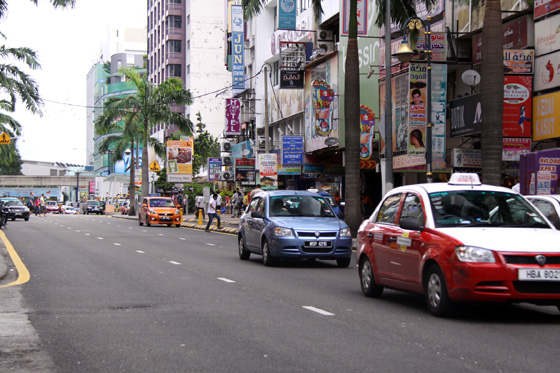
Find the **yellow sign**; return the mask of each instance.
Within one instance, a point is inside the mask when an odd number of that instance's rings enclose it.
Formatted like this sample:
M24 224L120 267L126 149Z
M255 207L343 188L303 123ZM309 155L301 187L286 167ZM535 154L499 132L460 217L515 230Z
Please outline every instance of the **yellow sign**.
M4 132L3 131L0 135L0 145L7 145L11 143L11 139L9 135Z
M150 171L155 172L160 172L160 165L154 160L150 165Z
M560 121L556 121L556 116L559 116L560 112L560 92L555 92L550 94L542 95L533 98L533 141L540 141L560 137Z

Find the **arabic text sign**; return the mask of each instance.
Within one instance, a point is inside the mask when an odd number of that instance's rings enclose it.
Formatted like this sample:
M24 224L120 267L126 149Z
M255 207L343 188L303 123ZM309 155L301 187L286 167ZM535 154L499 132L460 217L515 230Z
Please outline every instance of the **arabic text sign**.
M303 164L303 146L304 148L303 140L303 136L282 136L282 164L288 165L289 164Z

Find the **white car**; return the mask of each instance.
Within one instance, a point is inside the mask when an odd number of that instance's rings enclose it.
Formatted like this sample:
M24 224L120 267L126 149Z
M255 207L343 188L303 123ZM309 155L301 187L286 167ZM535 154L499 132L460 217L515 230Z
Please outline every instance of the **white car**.
M557 229L560 229L560 195L529 195L524 196L539 209L553 224Z
M78 214L79 210L79 209L75 207L69 206L63 205L65 206L61 206L61 212L64 214Z

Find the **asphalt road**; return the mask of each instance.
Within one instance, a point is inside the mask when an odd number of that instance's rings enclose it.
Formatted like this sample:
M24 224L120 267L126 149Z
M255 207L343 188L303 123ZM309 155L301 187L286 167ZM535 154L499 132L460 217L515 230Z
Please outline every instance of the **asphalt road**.
M422 297L388 290L381 299L369 299L362 296L354 263L348 268L337 268L335 262L310 261L281 264L271 268L263 266L258 256L247 262L238 260L236 236L184 228L140 227L136 221L100 216L77 216L63 215L12 222L3 232L30 272L30 282L0 289L0 331L16 317L23 337L0 334L0 370L19 372L374 372L555 372L560 362L557 346L560 316L555 307L515 306L467 306L453 319L434 318L427 312Z

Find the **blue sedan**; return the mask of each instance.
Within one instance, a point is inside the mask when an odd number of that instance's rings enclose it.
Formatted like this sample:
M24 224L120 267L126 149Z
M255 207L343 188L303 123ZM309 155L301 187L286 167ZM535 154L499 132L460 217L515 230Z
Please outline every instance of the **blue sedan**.
M255 195L247 209L240 219L240 226L238 238L239 254L241 260L248 260L251 253L262 255L264 266L273 266L277 259L307 259L336 260L338 267L348 267L350 263L352 254L352 239L350 230L346 223L338 218L325 198L317 193L305 191L276 190L259 192Z

